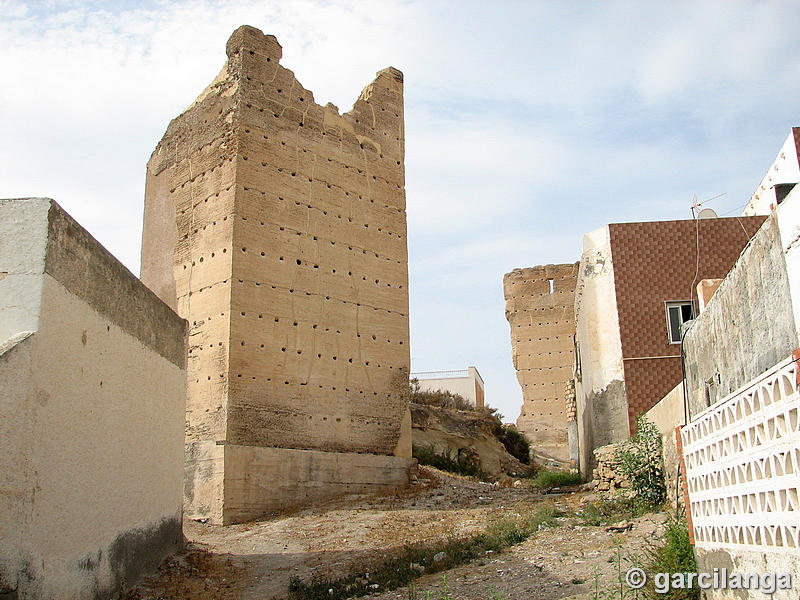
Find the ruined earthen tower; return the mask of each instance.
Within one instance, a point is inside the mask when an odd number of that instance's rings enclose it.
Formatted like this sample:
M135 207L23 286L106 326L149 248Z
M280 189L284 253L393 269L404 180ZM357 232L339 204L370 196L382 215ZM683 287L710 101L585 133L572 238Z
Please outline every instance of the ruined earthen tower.
M575 322L574 311L575 290L578 272L578 263L516 269L505 275L503 284L506 303L506 317L510 325L513 364L523 392L523 405L516 425L531 441L533 454L564 461L577 458L577 449L571 454L569 446L568 429L575 426L574 394L570 392L573 375ZM567 407L567 395L571 398L573 406Z
M280 65L282 50L276 38L246 25L236 30L227 43L227 63L213 82L184 113L174 120L148 162L141 279L190 322L186 435L186 514L226 524L344 493L370 491L407 482L411 454L409 406L390 386L398 371L409 367L409 352L402 73L392 68L383 70L363 91L350 112L340 115L335 105L319 106L289 70Z

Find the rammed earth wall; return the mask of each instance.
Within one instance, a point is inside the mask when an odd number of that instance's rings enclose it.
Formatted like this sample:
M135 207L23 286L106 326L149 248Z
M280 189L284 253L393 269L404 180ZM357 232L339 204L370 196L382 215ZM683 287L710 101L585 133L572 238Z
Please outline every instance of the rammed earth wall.
M320 106L289 70L280 65L282 50L276 39L248 26L235 30L227 45L228 61L218 76L187 111L173 121L148 163L141 278L190 322L188 377L186 506L190 515L227 523L342 493L369 490L405 483L411 459L409 406L390 386L398 371L409 368L408 289L404 172L403 81L399 70L385 69L364 89L350 112L341 115L334 105ZM376 475L365 479L354 472L366 460Z

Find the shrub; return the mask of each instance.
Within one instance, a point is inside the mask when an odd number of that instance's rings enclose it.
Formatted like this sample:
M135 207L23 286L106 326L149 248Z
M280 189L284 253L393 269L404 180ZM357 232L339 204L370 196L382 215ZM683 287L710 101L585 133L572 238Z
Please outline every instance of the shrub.
M420 464L434 467L441 470L469 477L484 478L480 469L474 462L470 461L454 459L448 447L442 453L437 453L432 445L428 446L412 445L412 456L418 460Z
M649 561L647 565L648 577L648 589L652 597L667 598L674 600L697 600L701 597L698 585L688 589L672 589L665 594L656 594L653 585L653 573L678 573L697 572L697 567L686 521L682 519L668 522L665 534L665 542L662 546L648 549L647 553Z
M664 480L662 458L662 437L656 426L645 417L641 415L637 420L637 433L631 440L620 448L617 454L621 472L627 477L632 489L640 499L653 506L660 506L666 499L666 488Z
M540 469L530 479L531 485L540 488L547 488L577 485L581 483L581 477L579 473L572 471L562 471L556 470Z
M617 521L634 519L654 510L654 507L638 498L618 497L614 498L604 498L598 501L587 504L577 514L586 525L595 526L609 524Z
M507 452L519 460L524 464L530 464L530 442L526 436L513 425L501 425L501 434L497 436L499 440L504 446Z
M492 431L493 435L503 444L507 452L524 464L530 464L530 440L512 424L503 424L503 415L497 412L497 409L489 407L484 407L476 410L483 411L487 419L491 420Z

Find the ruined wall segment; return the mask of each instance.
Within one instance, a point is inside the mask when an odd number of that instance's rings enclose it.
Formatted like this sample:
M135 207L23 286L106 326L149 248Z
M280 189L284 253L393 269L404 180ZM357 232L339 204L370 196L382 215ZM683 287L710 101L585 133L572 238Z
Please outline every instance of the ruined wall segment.
M241 480L232 467L259 460L223 459L224 446L237 445L250 448L236 456L250 456L253 448L372 454L403 459L393 464L403 474L410 458L410 412L404 400L390 390L393 377L409 366L407 266L402 74L392 67L379 72L375 80L363 90L351 111L342 115L334 105L320 106L289 70L279 64L282 52L276 39L248 26L236 30L227 44L228 61L218 77L186 112L172 122L149 163L142 259L142 279L173 303L191 324L187 424L187 501L197 514L232 515L239 498L247 498L248 509L235 508L237 515L281 508L292 495L269 498L266 492L240 491ZM328 484L314 486L323 492L348 483L329 473ZM213 477L200 474L200 464L215 464ZM274 462L274 451L260 463L267 473ZM300 486L293 502L314 496Z
M506 301L506 317L510 325L513 363L523 392L523 405L516 426L530 438L533 452L564 461L570 460L566 403L564 391L567 383L572 381L575 325L574 310L575 288L579 266L575 264L548 265L515 270L504 276L504 294Z

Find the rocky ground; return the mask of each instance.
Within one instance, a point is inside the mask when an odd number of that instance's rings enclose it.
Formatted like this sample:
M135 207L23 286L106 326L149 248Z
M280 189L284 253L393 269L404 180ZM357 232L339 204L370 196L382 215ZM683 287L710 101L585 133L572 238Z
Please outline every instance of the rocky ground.
M167 562L157 575L127 594L125 600L229 599L266 600L285 597L291 577L307 580L316 575L337 576L347 573L352 567L373 564L386 554L408 542L431 541L481 530L493 519L529 510L547 502L571 516L595 495L579 491L548 495L524 486L500 487L451 476L423 467L419 485L402 492L375 497L349 497L288 515L279 515L246 524L222 527L186 521L184 531L189 542L186 552ZM592 597L596 580L606 587L616 581L617 557L634 556L641 555L645 547L663 537L664 514L650 514L632 521L632 529L622 533L608 532L605 526L587 527L575 516L560 517L558 526L538 531L528 540L500 554L493 554L443 573L421 577L412 587L369 596L374 599L490 600L584 598Z

